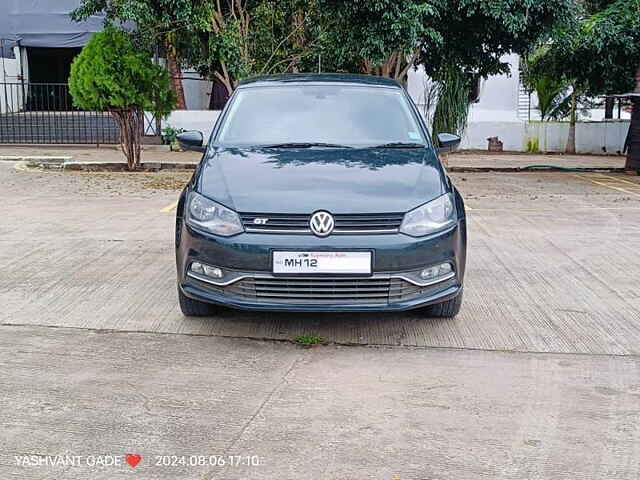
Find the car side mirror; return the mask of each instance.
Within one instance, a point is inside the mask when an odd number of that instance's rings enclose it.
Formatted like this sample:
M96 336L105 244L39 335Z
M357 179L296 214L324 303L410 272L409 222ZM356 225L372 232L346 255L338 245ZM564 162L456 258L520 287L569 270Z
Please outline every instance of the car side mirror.
M176 137L181 148L185 150L188 150L200 152L204 152L207 148L203 144L204 138L202 132L193 130L195 131L188 131L181 133L179 133Z
M451 151L457 148L461 141L461 137L457 135L449 133L440 133L437 135L439 151Z

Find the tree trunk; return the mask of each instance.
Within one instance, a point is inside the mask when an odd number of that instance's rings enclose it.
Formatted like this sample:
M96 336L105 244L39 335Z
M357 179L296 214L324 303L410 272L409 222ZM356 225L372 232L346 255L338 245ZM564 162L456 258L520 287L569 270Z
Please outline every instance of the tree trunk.
M605 100L605 119L613 119L613 115L615 99L614 97L607 97Z
M180 65L177 56L176 48L170 40L167 40L166 44L167 50L167 64L171 81L171 86L177 100L176 109L181 110L186 110L186 105L183 85L182 82L182 74Z
M640 172L640 66L638 66L635 79L636 79L636 84L634 92L637 96L632 98L632 108L631 121L626 145L627 151L625 170Z
M625 170L640 172L640 98L632 98L632 105L631 121L628 134L626 147L627 151Z
M233 95L234 87L234 82L231 78L224 62L221 63L222 72L218 71L214 71L212 80L218 79L222 83L226 89L229 96Z
M399 51L393 52L390 55L381 65L375 66L366 58L363 63L362 73L392 78L400 83L406 88L408 79L408 72L414 65L415 61L419 54L419 49L408 55Z
M229 98L229 94L225 86L218 78L214 78L211 91L209 105L209 110L222 110Z
M565 153L570 154L576 154L576 137L577 97L577 93L574 86L571 96L571 103L570 122L568 138Z
M136 107L132 107L128 109L123 109L111 110L112 115L118 124L120 133L120 142L121 148L127 160L127 164L128 170L133 171L137 169L140 165L141 147L141 142L144 126L144 114L142 110Z

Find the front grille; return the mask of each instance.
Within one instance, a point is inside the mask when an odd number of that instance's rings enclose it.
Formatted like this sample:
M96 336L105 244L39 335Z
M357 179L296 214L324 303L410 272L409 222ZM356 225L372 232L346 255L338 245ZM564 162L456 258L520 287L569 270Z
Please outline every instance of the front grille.
M292 278L270 277L255 277L243 279L224 288L224 294L258 302L292 304L387 304L407 299L418 295L422 292L422 288L398 278L299 277Z
M397 233L404 217L404 213L390 213L388 214L338 214L334 215L335 226L332 234L386 234ZM311 214L275 214L241 213L241 219L246 231L252 233L278 233L301 234L311 234L309 223Z

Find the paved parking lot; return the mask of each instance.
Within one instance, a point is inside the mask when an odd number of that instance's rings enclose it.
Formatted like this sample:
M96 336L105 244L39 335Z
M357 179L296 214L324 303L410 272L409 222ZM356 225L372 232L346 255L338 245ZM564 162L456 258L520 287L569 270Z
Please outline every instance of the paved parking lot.
M0 284L4 323L171 333L185 333L282 340L313 331L329 341L346 344L404 345L549 352L619 354L640 354L640 292L637 285L640 259L636 252L640 236L640 186L637 177L604 174L534 173L507 174L475 173L453 175L469 206L469 256L464 309L456 320L428 320L419 313L389 314L327 314L313 315L228 312L211 319L184 319L177 306L172 242L176 189L190 174L102 174L36 173L15 170L11 164L0 164L4 218L0 233L3 245L0 260L4 274Z
M178 190L189 174L93 174L30 171L13 162L0 162L0 305L0 395L4 407L0 414L0 478L126 478L132 468L18 467L13 454L141 453L143 478L402 478L420 479L503 478L638 478L640 467L640 254L640 177L594 173L469 173L453 175L469 206L469 256L463 310L455 320L431 320L415 312L396 314L299 314L226 312L212 319L185 319L178 310L172 245L174 205ZM257 454L264 461L258 467L154 467L153 454L222 454ZM283 341L314 332L333 344L306 350Z

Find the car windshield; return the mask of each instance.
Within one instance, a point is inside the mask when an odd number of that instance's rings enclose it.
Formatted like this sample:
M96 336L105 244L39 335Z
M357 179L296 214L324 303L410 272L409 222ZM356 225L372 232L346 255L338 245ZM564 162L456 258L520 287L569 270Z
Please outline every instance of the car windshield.
M404 94L400 89L379 87L309 84L265 87L250 87L239 90L234 97L217 139L217 143L226 146L312 146L316 144L327 147L346 146L359 147L391 144L402 145L422 145L426 142Z

